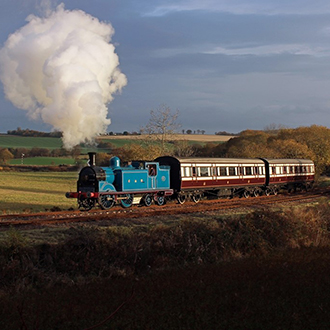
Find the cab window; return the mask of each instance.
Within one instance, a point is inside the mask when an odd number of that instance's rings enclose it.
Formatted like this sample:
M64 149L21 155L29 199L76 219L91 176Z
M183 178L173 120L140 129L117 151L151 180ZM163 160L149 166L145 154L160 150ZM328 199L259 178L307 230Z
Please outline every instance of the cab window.
M157 175L156 166L155 164L149 164L148 167L148 172L149 176L155 176Z

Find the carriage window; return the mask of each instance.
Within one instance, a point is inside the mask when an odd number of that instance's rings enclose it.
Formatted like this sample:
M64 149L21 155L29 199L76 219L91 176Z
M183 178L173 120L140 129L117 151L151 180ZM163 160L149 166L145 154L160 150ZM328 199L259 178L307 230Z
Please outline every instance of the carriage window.
M262 176L264 173L264 168L263 167L259 167L260 171L259 171Z
M185 167L184 170L184 176L188 177L191 176L190 171L190 167Z
M276 174L276 167L273 166L271 169L272 169L272 174Z
M237 170L238 175L243 175L244 174L243 169L243 167L238 167Z
M293 166L290 166L289 169L289 173L291 174L295 173L294 172Z
M192 167L192 176L197 176L197 174L196 167Z
M231 176L235 176L236 175L236 171L235 167L229 167L229 175Z
M200 167L200 176L204 177L209 176L209 168L207 167Z
M212 167L211 169L212 173L213 176L217 176L217 168L216 167Z
M295 166L295 173L299 173L299 167L297 166Z
M287 167L285 165L283 168L283 173L286 174L287 172Z
M258 175L259 175L259 167L255 167L255 174Z
M227 174L226 167L220 167L220 176L226 176Z
M252 175L252 168L250 167L245 167L245 175Z

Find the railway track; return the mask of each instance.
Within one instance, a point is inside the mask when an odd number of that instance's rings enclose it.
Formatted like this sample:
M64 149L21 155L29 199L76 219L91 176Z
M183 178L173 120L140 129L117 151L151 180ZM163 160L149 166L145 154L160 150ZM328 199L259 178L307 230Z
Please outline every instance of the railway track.
M314 190L314 191L292 194L282 194L274 196L261 196L254 198L240 198L226 199L204 200L197 204L192 202L188 202L182 205L171 202L162 207L154 205L147 207L142 207L134 206L128 209L124 209L119 206L109 210L92 210L87 212L77 211L68 211L26 214L12 214L0 216L0 228L5 228L11 226L29 226L27 225L37 226L54 225L78 222L93 222L103 220L109 220L127 218L135 218L168 215L196 213L204 212L217 211L223 213L229 210L236 209L252 209L264 207L271 205L298 202L311 202L323 196L326 196L330 193L326 190Z

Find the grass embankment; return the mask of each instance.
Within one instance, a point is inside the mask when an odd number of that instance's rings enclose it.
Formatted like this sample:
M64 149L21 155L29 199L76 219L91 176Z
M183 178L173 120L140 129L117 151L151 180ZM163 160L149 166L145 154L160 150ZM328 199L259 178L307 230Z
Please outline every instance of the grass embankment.
M0 171L0 214L28 212L35 212L49 210L55 207L62 209L76 208L76 200L65 198L65 192L70 191L75 191L76 187L77 173L73 172L14 172Z
M330 207L325 200L321 205L283 211L259 210L245 216L227 218L214 214L183 217L168 225L142 225L137 222L133 225L124 220L115 227L76 226L69 229L66 237L56 243L31 244L24 232L12 230L2 233L3 239L0 243L0 282L3 293L0 302L0 319L6 329L24 328L29 329L83 329L99 323L112 313L121 303L127 302L101 329L226 329L326 329L330 320L329 282L330 260Z

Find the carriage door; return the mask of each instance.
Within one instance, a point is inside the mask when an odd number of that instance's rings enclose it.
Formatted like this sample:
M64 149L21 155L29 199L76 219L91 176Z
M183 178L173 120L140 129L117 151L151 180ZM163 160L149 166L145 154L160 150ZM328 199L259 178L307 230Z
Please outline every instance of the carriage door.
M152 189L156 189L157 188L156 185L157 169L156 164L148 164L148 181L152 183L148 186Z

